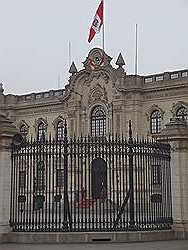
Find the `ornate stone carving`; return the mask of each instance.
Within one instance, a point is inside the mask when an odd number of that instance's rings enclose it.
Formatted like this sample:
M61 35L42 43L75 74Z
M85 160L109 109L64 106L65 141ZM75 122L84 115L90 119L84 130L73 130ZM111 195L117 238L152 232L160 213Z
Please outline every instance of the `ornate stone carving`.
M104 80L105 84L109 84L108 83L110 77L106 72L102 71L100 71L94 72L96 71L92 72L91 74L86 77L84 83L86 83L89 88L91 82L92 82L94 78L99 79L101 76L103 80Z
M175 117L177 112L179 108L184 107L188 110L188 103L181 101L176 102L178 103L174 103L171 111L173 115L173 117Z
M94 70L94 71L99 69L103 66L109 66L112 59L112 58L107 55L102 49L98 48L95 48L90 51L88 56L84 62L83 62L85 69L90 70Z
M107 92L105 88L106 87L101 87L101 85L99 84L97 84L96 87L92 88L89 95L88 102L90 104L91 104L98 101L107 102L108 102Z

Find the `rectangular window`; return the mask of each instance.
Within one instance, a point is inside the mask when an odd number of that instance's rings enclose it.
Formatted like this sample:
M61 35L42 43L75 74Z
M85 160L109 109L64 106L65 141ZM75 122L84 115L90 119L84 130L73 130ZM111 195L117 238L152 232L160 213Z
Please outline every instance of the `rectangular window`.
M19 188L23 189L26 188L26 171L20 171L19 178Z
M184 78L188 76L188 72L182 72L182 78Z
M180 77L179 76L178 73L173 73L175 74L171 74L170 78L172 79L176 79Z
M158 81L163 81L164 80L164 76L162 75L158 76L156 76L155 80Z
M61 95L61 91L56 91L55 90L54 95L57 96Z
M37 169L36 184L36 190L40 192L45 190L45 171L44 164L42 161L38 163Z
M44 184L44 176L42 171L40 171L39 173L38 171L37 182L37 190L39 191L43 191L45 189Z
M42 97L41 94L36 94L35 97L36 99L40 99Z
M152 165L151 168L151 177L152 185L157 186L161 185L162 183L162 178L161 165Z
M26 100L30 100L31 99L31 95L26 95L25 98Z
M62 188L64 183L64 170L62 169L57 169L56 176L56 183L57 187Z
M44 94L44 98L50 97L49 96L49 92L45 93Z
M153 78L151 77L147 77L149 78L145 78L144 81L145 83L149 83L153 82Z

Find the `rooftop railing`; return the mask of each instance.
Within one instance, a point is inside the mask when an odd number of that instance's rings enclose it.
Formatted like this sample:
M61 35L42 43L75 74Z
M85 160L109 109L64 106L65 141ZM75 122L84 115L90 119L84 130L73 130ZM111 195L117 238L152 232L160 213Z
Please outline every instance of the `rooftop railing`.
M63 96L65 94L65 90L63 89L59 89L61 90L52 90L44 92L37 93L33 93L25 95L23 95L19 96L19 101L30 101L43 99L47 99L51 97L56 97Z
M162 81L169 80L173 80L185 78L188 78L188 70L180 70L182 71L168 72L167 72L159 74L152 75L146 76L144 78L144 83L148 83L148 84L150 83Z

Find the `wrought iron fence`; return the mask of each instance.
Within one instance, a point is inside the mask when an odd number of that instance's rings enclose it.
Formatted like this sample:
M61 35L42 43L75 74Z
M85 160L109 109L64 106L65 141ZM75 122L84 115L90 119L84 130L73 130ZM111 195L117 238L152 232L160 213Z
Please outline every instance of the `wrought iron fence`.
M12 152L11 198L11 205L10 224L13 231L83 231L114 231L167 229L171 228L172 222L171 199L170 146L166 144L155 141L141 140L132 138L131 126L130 125L129 138L127 141L123 136L69 138L67 136L67 130L65 125L64 137L63 141L57 141L50 139L47 141L34 141L36 140L25 141L21 146L13 147Z

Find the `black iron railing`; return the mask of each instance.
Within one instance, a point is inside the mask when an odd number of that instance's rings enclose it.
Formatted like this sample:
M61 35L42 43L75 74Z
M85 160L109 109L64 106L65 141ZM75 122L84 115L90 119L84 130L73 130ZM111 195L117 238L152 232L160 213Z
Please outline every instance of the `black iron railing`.
M129 132L129 139L127 140L122 136L114 136L94 138L90 137L68 138L65 124L64 138L62 142L51 139L47 141L25 141L21 146L13 147L12 154L11 199L11 208L10 223L13 231L82 231L109 231L142 230L169 229L172 224L171 197L170 145L154 141L132 139L131 123L130 125Z

